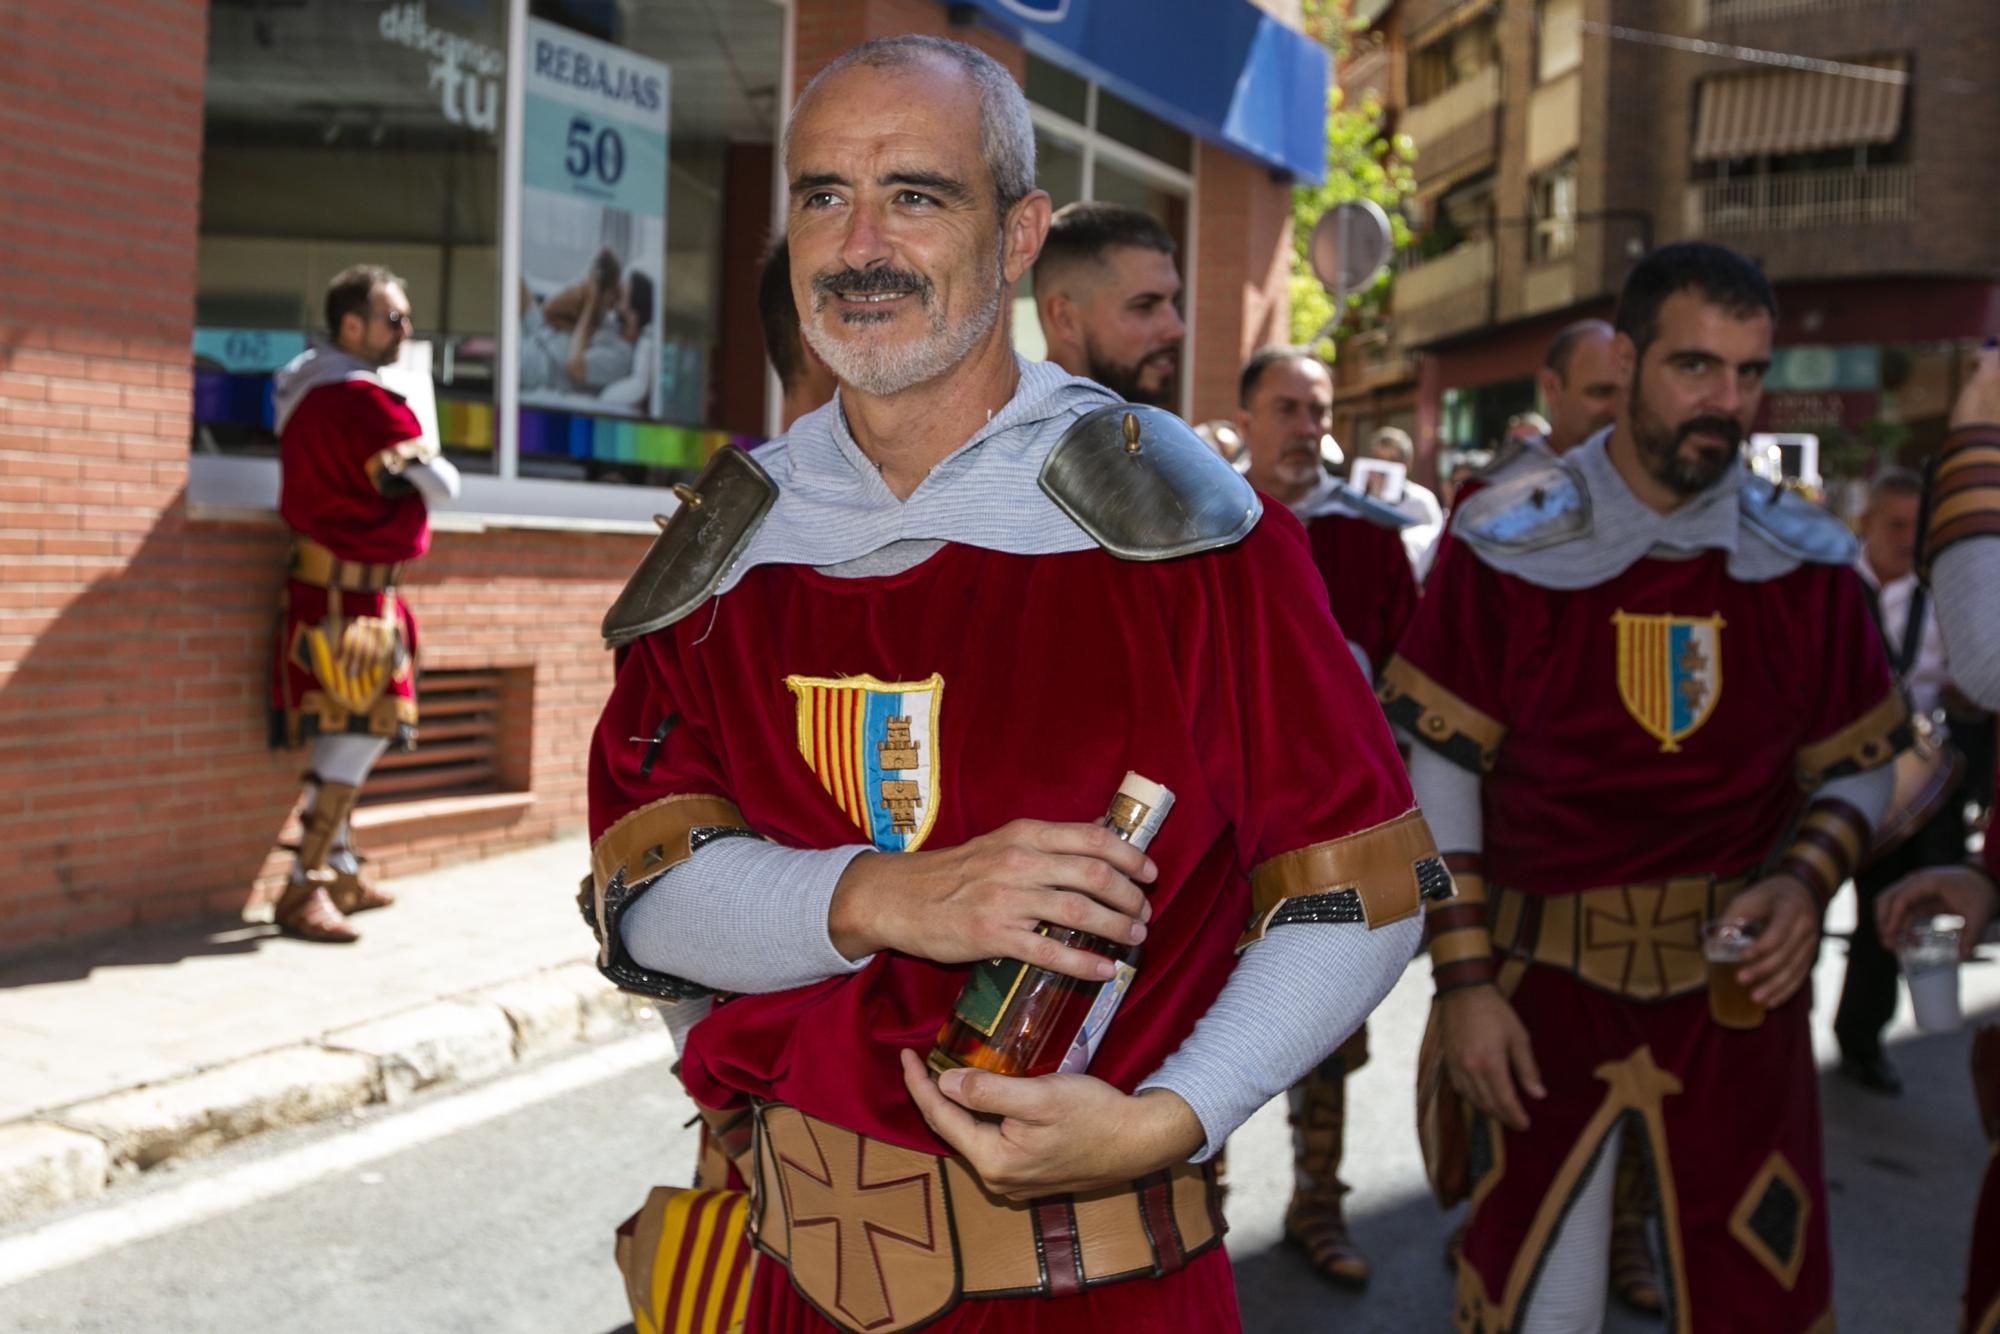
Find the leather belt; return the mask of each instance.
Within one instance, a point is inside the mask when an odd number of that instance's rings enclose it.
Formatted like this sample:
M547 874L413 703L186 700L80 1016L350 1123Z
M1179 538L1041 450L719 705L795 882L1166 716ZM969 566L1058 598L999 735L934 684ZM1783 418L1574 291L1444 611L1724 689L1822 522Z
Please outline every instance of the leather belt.
M906 1149L836 1126L780 1104L767 1104L757 1113L752 1231L759 1248L786 1265L797 1290L844 1329L881 1334L916 1328L946 1312L963 1297L1064 1296L1116 1281L1169 1274L1221 1241L1224 1228L1211 1167L1188 1164L1088 1195L1060 1196L1016 1204L988 1193L963 1161Z
M1702 875L1649 883L1606 886L1568 895L1547 896L1489 887L1489 921L1496 950L1519 961L1563 969L1589 984L1636 1001L1659 1001L1703 990L1708 986L1708 967L1701 950L1700 927L1717 915L1730 898L1750 883L1744 875L1723 879Z
M357 592L378 591L395 586L400 580L403 567L401 562L384 564L349 561L336 556L329 548L303 535L295 534L290 570L291 577L309 585Z

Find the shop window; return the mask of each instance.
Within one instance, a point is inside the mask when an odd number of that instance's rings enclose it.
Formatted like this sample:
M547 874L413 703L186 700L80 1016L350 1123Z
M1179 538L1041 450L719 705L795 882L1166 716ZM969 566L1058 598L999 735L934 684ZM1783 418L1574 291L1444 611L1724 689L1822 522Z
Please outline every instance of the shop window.
M1552 169L1531 179L1531 200L1533 223L1531 238L1530 260L1537 263L1562 259L1571 255L1575 249L1577 166L1575 158L1571 157Z
M441 443L468 480L456 509L496 520L517 516L637 526L668 504L648 492L686 478L724 443L756 443L764 425L765 364L752 295L766 228L741 222L771 217L785 9L777 5L630 5L604 0L531 0L529 34L574 34L577 47L603 42L664 73L658 128L623 138L580 110L535 106L537 48L530 42L527 72L507 70L509 0L287 0L278 4L212 0L200 228L191 506L269 508L275 490L272 373L321 334L325 282L352 262L384 263L406 279L415 325L415 383L427 368ZM527 79L520 269L503 274L501 218L508 79ZM532 163L549 130L558 164L573 159L644 198L538 204ZM617 273L586 340L590 354L581 380L570 369L571 310L555 297L587 280L605 251ZM500 421L514 387L501 385L503 332L522 347L518 416ZM521 323L503 331L504 310L517 298ZM626 483L619 492L575 483Z

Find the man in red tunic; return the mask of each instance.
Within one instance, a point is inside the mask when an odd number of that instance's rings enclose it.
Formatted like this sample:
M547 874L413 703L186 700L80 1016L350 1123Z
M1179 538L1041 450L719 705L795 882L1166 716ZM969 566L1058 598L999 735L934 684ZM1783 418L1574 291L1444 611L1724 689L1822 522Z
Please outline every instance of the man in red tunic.
M1679 1330L1799 1334L1831 1328L1829 1259L1807 991L1824 902L1849 872L1889 795L1888 761L1907 740L1907 722L1852 568L1853 537L1830 515L1749 475L1738 459L1769 361L1776 300L1759 269L1720 246L1666 246L1636 266L1619 300L1617 350L1624 395L1614 427L1548 466L1490 486L1460 509L1421 606L1381 686L1388 715L1416 739L1412 781L1454 868L1458 900L1431 913L1438 1042L1450 1082L1469 1103L1470 1214L1453 1314L1459 1331L1585 1331L1602 1327L1614 1163L1625 1136L1643 1140L1658 1192L1670 1327ZM1706 963L1703 928L1711 921L1740 961Z
M271 696L274 742L288 747L311 744L300 845L275 915L285 931L315 941L345 943L359 938L346 915L392 903L391 895L363 878L349 835L348 817L367 774L392 741L412 747L417 723L415 622L397 589L405 564L429 548L428 506L455 496L459 479L400 394L383 384L378 371L396 360L410 326L410 306L401 280L383 267L359 264L334 277L325 300L329 342L309 350L277 373L276 403L282 470L280 513L295 537L275 644Z
M1254 352L1240 372L1238 423L1244 443L1245 476L1258 491L1283 504L1303 522L1330 609L1362 671L1370 676L1387 662L1417 606L1418 590L1402 532L1413 522L1409 516L1356 490L1324 467L1320 445L1332 425L1333 385L1326 366L1300 347L1272 346ZM1368 1060L1367 1032L1364 1026L1290 1090L1295 1188L1285 1216L1285 1233L1317 1270L1341 1286L1362 1287L1371 1275L1370 1264L1351 1238L1341 1203L1349 1188L1338 1177L1343 1154L1347 1077Z
M831 64L802 95L785 139L792 281L808 336L841 381L837 398L751 457L725 450L705 471L606 620L621 666L592 750L590 915L608 975L669 1005L684 1084L703 1108L755 1107L756 1265L747 1315L750 1330L1228 1331L1239 1322L1205 1162L1232 1129L1343 1039L1396 979L1418 937L1418 899L1444 880L1385 725L1318 594L1306 541L1176 420L1013 352L1002 310L1047 230L1049 198L1033 187L1033 128L1020 90L1002 66L961 43L906 36L870 42ZM977 960L1014 957L1095 984L1112 965L1036 931L1046 921L1145 946L1137 974L1086 1073L1019 1079L957 1068L933 1080L923 1060ZM1166 785L1178 802L1144 855L1093 824L1128 769Z

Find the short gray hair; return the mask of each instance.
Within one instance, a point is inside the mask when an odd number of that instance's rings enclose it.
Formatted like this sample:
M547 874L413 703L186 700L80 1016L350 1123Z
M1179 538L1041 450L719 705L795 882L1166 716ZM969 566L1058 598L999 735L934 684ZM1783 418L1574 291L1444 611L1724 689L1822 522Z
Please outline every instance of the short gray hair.
M800 93L785 131L783 147L789 169L790 137L799 113L825 79L856 65L879 70L912 66L928 56L950 61L971 79L980 100L980 149L992 172L999 211L1003 214L1035 188L1036 149L1033 125L1026 98L1010 72L989 55L965 43L929 35L909 34L872 39L840 55L820 70Z

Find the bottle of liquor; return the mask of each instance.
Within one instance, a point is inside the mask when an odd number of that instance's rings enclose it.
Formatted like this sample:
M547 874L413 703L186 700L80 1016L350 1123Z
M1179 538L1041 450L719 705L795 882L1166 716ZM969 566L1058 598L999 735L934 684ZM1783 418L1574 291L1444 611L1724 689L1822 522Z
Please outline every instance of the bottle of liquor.
M942 1027L927 1063L935 1073L967 1066L1012 1076L1034 1076L1085 1069L1136 972L1138 946L1114 943L1082 931L1043 923L1037 930L1067 946L1111 958L1116 970L1108 982L1084 981L1008 958L989 959L975 965L951 1016ZM1173 805L1174 795L1162 785L1128 771L1101 825L1142 851L1149 845Z

